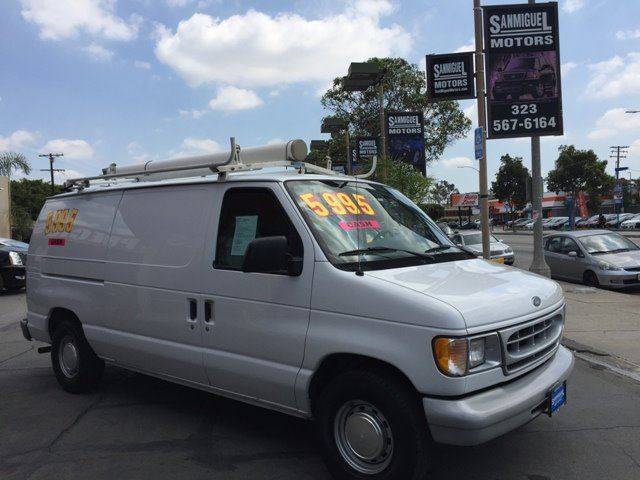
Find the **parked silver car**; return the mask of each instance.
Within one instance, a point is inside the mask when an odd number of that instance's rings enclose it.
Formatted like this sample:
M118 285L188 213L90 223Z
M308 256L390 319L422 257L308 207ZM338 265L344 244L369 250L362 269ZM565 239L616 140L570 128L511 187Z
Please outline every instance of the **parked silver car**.
M545 237L544 246L545 259L551 270L552 276L575 281L579 281L592 286L602 286L617 288L640 285L640 248L631 240L617 233L606 230L587 230L553 234Z
M504 243L499 239L492 235L490 235L490 248L491 260L510 265L514 264L514 253L511 247ZM467 248L480 255L482 254L482 237L480 232L469 231L467 232L459 232L451 237L454 243Z

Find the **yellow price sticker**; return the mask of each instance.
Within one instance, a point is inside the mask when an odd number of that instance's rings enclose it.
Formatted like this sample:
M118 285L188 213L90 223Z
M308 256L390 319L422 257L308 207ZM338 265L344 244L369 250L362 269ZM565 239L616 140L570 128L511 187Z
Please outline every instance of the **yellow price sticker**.
M73 230L73 225L78 214L78 209L60 209L58 210L48 212L45 222L45 235L49 235L51 233L60 233L64 232L69 233Z
M324 217L328 216L331 212L336 215L356 215L360 214L371 215L375 215L375 211L371 205L362 194L349 194L342 192L323 192L320 199L311 193L305 193L298 196L312 212L313 211L317 216Z

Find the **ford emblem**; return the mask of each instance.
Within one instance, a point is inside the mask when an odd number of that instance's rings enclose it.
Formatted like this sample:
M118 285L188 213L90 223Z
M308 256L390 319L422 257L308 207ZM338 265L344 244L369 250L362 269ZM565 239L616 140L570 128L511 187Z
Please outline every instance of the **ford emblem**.
M532 302L535 307L539 307L541 305L541 301L540 297L536 296L535 295L532 299Z

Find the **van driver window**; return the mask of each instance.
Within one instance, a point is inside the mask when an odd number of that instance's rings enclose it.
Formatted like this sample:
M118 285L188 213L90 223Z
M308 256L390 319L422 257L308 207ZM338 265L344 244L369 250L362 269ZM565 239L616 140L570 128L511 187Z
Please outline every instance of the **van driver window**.
M214 268L239 270L241 269L247 247L252 240L263 237L272 236L283 236L287 238L290 252L294 257L302 257L302 242L286 214L272 192L266 189L252 188L236 188L227 191L224 197L218 231L216 252L214 264Z

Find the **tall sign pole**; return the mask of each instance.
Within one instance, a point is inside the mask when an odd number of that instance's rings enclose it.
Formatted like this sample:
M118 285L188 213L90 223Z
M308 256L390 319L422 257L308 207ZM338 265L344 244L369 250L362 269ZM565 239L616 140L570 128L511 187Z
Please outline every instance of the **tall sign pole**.
M543 181L541 173L540 136L531 136L531 143L532 171L532 208L535 219L533 234L534 246L532 263L529 270L534 273L550 277L550 270L544 259L543 250L542 202L543 192ZM528 0L528 4L534 4L536 0Z
M474 0L474 4L475 50L476 85L478 120L478 124L482 131L482 154L479 159L479 186L481 219L482 241L483 258L490 259L489 217L488 200L486 137L485 88L485 79L483 49L483 33L482 12L480 0Z

